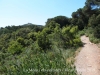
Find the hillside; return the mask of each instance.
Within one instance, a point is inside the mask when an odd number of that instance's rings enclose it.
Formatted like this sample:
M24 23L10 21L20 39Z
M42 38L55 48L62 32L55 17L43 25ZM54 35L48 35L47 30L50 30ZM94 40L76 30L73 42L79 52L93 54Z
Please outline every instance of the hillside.
M72 13L72 18L69 18L65 16L60 15L52 18L48 18L46 23L45 26L39 25L35 25L31 23L26 24L17 26L7 26L3 28L2 26L0 29L0 71L0 75L77 75L76 69L74 65L74 61L75 53L76 50L84 45L81 40L80 38L83 34L84 35L88 36L90 41L94 43L100 43L100 6L98 1L96 0L86 0L85 5L83 8L79 8L77 11L73 12Z
M29 70L30 68L33 69L37 69L38 71L43 69L57 69L61 68L63 69L68 68L68 69L72 68L71 63L67 63L71 65L66 65L66 59L73 55L65 55L66 53L71 53L75 51L75 49L82 45L81 41L80 40L76 35L78 31L78 27L76 26L68 26L61 28L60 27L58 23L52 22L50 23L56 26L53 27L51 24L50 27L37 26L32 24L32 25L15 26L2 28L0 29L2 32L0 36L0 50L1 48L0 53L1 53L0 57L0 61L1 61L0 65L3 65L0 68L1 68L0 73L3 74L18 74L17 70L19 70L19 73L23 73L21 75L25 73L27 74L28 72L22 70ZM60 73L62 74L66 74L70 72L71 71L66 72L67 71L62 71L65 73ZM35 74L41 74L45 73L37 72L39 73L32 73L32 75ZM56 74L55 73L59 74L58 72L52 72L52 74ZM76 74L74 73L77 73L73 71L72 73ZM44 62L41 61L45 60L44 61ZM47 66L48 64L48 68ZM47 73L49 73L48 71ZM66 51L67 49L67 52ZM65 54L64 53L65 51ZM32 66L33 65L35 66Z

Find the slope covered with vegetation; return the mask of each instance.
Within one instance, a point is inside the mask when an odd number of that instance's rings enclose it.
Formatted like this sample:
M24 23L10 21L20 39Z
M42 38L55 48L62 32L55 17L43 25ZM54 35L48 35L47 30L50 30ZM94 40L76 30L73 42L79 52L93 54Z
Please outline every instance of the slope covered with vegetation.
M100 41L100 13L100 9L99 2L95 0L86 0L85 6L84 7L79 9L75 12L72 13L72 18L69 18L65 16L57 16L53 18L49 18L47 21L45 26L40 25L36 25L29 23L24 25L18 26L7 26L4 28L0 28L0 70L0 74L7 75L5 74L12 75L76 75L75 67L73 65L73 60L69 62L68 60L66 62L66 59L68 59L73 56L75 52L75 51L78 47L82 46L82 43L80 39L80 35L87 34L85 35L89 36L91 41L97 43Z
M45 69L43 70L52 69L50 70L56 69L60 69L64 71L61 73L61 75L69 73L71 71L66 72L65 69L71 69L72 67L70 62L70 66L68 62L66 65L66 58L72 55L70 54L71 55L65 54L64 55L64 51L65 53L71 53L69 52L74 51L73 48L77 48L77 47L82 45L81 41L80 41L79 37L76 36L76 34L78 31L78 27L76 26L66 26L62 28L60 28L60 24L57 23L53 21L49 23L48 26L42 27L44 26L38 26L31 24L29 26L29 24L21 26L13 26L9 27L1 28L1 32L2 32L0 36L1 39L0 40L1 41L0 46L1 52L0 50L1 55L0 57L1 61L0 65L3 65L0 67L1 69L0 73L10 74L15 75L13 74L23 75L24 73L27 75L28 72L24 71L26 70L35 69L39 71L40 72L33 72L35 71L29 73L29 75L32 74L41 74L41 75L45 73L44 71L43 73L39 70ZM51 74L57 74L59 73L55 71L55 72L50 73ZM76 73L74 70L72 72L73 74ZM71 49L69 50L66 52L66 49ZM49 73L49 72L46 73L49 74Z

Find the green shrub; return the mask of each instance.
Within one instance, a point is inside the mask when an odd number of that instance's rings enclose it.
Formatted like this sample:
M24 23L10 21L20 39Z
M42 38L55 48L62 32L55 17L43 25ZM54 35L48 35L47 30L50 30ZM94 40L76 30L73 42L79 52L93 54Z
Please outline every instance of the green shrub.
M82 44L81 40L79 39L81 38L77 38L73 40L74 46L77 46L75 47L80 46L82 45Z
M47 51L45 50L50 49L51 49L51 43L47 35L47 33L43 32L39 32L37 36L37 40L36 40L38 48L41 50Z
M24 38L19 37L17 40L17 42L24 46L25 46Z
M82 30L78 32L77 35L79 37L83 35L85 35L85 31L83 30Z
M90 41L94 43L99 43L100 39L98 39L94 37L90 37Z
M33 55L28 55L25 59L21 59L18 63L17 61L16 63L11 65L9 69L7 69L7 74L14 75L77 75L76 72L75 67L71 65L73 64L71 63L66 63L66 59L64 58L61 50L58 52L53 52L49 53L51 52L47 53L41 53Z
M12 41L9 46L8 48L8 52L12 54L20 54L22 52L23 48L23 46L19 43L16 41Z
M94 36L97 38L100 38L100 25L99 23L97 27L96 25L94 32Z

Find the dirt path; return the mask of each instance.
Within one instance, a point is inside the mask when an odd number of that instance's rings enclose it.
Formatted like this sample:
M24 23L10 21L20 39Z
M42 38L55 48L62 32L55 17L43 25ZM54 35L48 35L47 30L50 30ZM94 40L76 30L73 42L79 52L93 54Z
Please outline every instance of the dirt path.
M78 75L82 74L83 75L100 75L100 50L97 46L97 45L90 42L88 37L84 36L82 36L81 39L84 44L84 47L83 45L82 49L76 57L75 60L76 60L75 63L76 68L78 73Z

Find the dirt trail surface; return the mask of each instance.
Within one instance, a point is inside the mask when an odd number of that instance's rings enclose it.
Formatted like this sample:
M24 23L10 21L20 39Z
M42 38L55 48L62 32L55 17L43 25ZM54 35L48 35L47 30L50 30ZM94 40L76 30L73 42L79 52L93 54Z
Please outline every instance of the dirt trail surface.
M81 75L79 74L84 75L100 75L100 47L99 49L97 45L90 42L88 37L84 36L82 36L81 39L84 44L84 45L79 53L76 57L75 60L76 60L75 63L76 69L78 73L78 75Z

